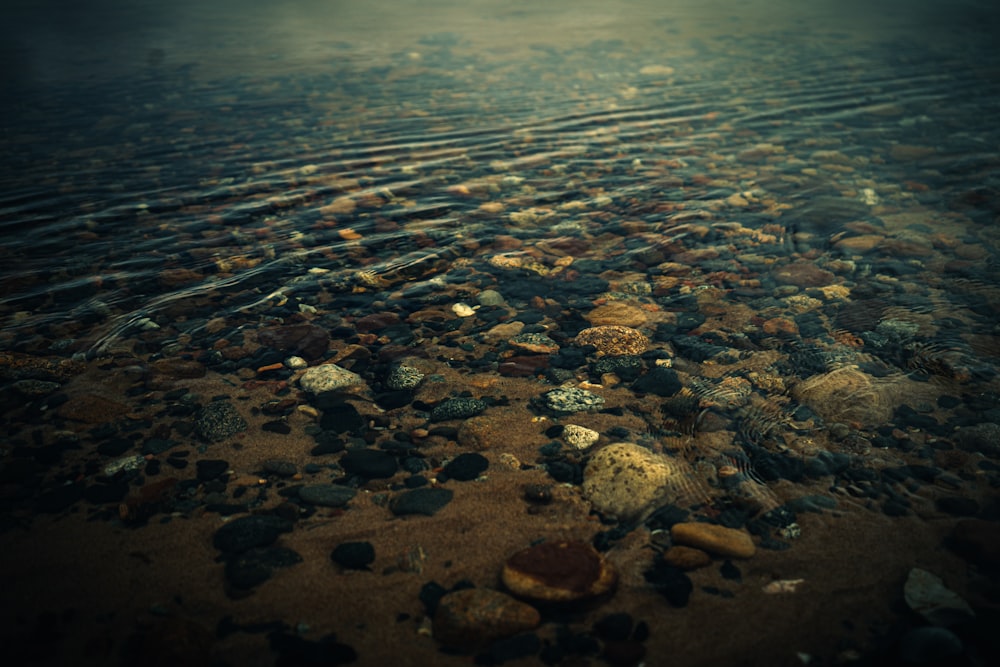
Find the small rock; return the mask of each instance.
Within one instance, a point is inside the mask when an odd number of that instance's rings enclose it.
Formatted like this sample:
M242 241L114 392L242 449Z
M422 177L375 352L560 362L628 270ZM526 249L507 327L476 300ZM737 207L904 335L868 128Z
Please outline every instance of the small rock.
M600 355L638 355L646 351L649 343L648 338L638 330L619 325L604 325L585 329L579 332L574 340L577 346L594 346Z
M520 551L508 558L501 573L501 581L517 597L545 603L563 603L595 598L612 592L617 583L618 577L615 568L590 544L573 540L547 541Z
M961 639L951 631L940 627L921 627L909 631L900 638L899 645L900 656L904 662L917 665L922 664L940 665L946 659L961 655L964 649Z
M386 451L369 449L353 449L346 452L340 459L340 464L347 472L368 479L381 479L393 477L398 469L398 461L393 455Z
M532 354L553 354L559 352L559 347L557 343L544 334L538 333L523 333L512 337L509 341L509 345L518 350Z
M218 400L210 403L202 408L196 421L196 430L201 437L211 442L219 441L247 429L248 425L231 402L224 400Z
M486 403L480 400L472 398L460 397L445 400L434 407L431 412L430 417L430 421L444 421L454 419L464 419L478 415L486 409Z
M365 570L369 570L369 565L375 561L375 551L373 546L370 542L364 541L358 541L356 542L347 542L339 544L331 553L331 560L335 563L346 569Z
M464 303L457 303L452 306L452 310L454 314L458 316L463 318L468 317L475 315L475 309L468 305Z
M562 433L562 437L566 443L579 450L586 450L596 443L599 439L600 435L597 431L573 424L566 424Z
M283 477L290 477L295 475L298 471L297 467L293 462L282 459L267 459L262 464L262 469L267 473L274 474Z
M672 368L657 366L635 380L630 387L635 391L641 393L651 393L663 397L670 397L675 395L681 390L683 386L676 371Z
M225 573L230 584L237 588L244 589L249 589L262 583L271 577L275 568L286 567L302 562L302 558L298 553L291 549L283 547L254 547L230 559L227 563Z
M489 468L489 462L485 457L480 454L472 452L460 454L444 466L443 471L449 479L454 479L460 481L468 481L476 479Z
M300 370L308 367L308 361L302 357L298 356L289 356L283 362L286 368L294 370Z
M479 588L468 588L449 593L441 598L433 618L433 634L435 639L449 646L470 648L479 646L538 627L541 622L540 614L535 608L499 591Z
M684 473L677 460L653 452L634 443L615 443L603 448L594 454L584 471L583 494L598 512L623 522L635 521L670 499Z
M500 293L495 290L487 289L479 293L477 300L480 305L489 307L496 306L501 306L506 303L504 298Z
M662 558L667 563L682 570L688 571L698 569L711 564L712 560L711 556L703 550L681 545L675 545L664 552Z
M389 508L396 515L422 514L429 516L433 515L450 502L454 493L449 489L438 487L421 487L401 493L390 501Z
M558 388L545 393L541 398L543 405L553 411L569 413L597 409L604 405L604 398L589 391L577 388Z
M234 519L224 524L215 534L213 538L213 544L218 550L229 553L238 553L246 551L254 547L268 546L276 540L280 533L291 531L293 526L291 521L274 515L251 515Z
M319 394L339 390L352 385L363 384L363 379L357 374L331 363L328 363L313 367L305 371L299 380L299 384L302 389L313 394Z
M355 488L334 484L318 484L304 486L298 489L298 496L303 502L324 507L344 507L354 498L357 492Z
M23 379L15 382L11 385L14 390L23 397L30 399L39 398L50 394L59 389L61 385L55 382L33 379Z
M734 558L750 558L756 553L756 547L750 535L743 531L725 527L720 525L696 522L675 524L671 529L671 537L676 544L694 547L719 556Z
M423 380L425 376L419 369L408 365L400 364L392 367L389 371L386 378L386 386L390 389L397 391L415 389Z
M955 593L946 587L941 579L934 574L918 568L912 568L904 586L904 598L910 609L920 614L930 623L937 626L950 626L971 620L976 616L968 603Z

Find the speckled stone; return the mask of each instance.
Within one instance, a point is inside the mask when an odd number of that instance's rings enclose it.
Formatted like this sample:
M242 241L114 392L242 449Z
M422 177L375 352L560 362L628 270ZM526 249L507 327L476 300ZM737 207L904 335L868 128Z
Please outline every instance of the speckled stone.
M386 378L386 385L389 389L396 390L408 390L415 389L423 380L425 376L420 370L414 367L400 364L392 367L389 372Z
M541 619L539 612L533 607L499 591L482 588L469 588L448 593L441 598L433 618L433 635L436 640L452 647L476 647L523 632L532 630L540 625Z
M431 412L430 417L430 421L442 421L454 419L463 419L475 416L482 412L486 409L486 403L478 399L462 397L445 400L434 407Z
M671 495L678 487L678 481L684 473L675 459L655 453L635 443L615 443L603 448L593 455L584 471L583 494L598 512L625 522L635 521L671 499Z
M196 431L205 439L211 441L218 441L234 435L247 429L249 425L239 413L233 404L224 400L210 402L202 408L196 421Z
M302 389L313 394L335 391L353 385L362 384L363 380L359 375L333 364L323 364L311 368L305 371L299 380L299 384Z
M734 558L750 558L756 553L756 547L750 535L743 531L725 527L720 525L696 522L675 524L671 529L671 538L677 544L693 547L718 556Z
M604 405L604 398L589 391L577 388L558 388L545 393L542 397L543 404L552 411L569 413L597 409Z
M501 573L501 579L506 588L520 598L543 603L561 603L578 601L602 596L614 591L619 576L611 563L590 544L574 540L546 541L513 554L506 562Z
M619 325L603 325L585 329L580 332L573 341L578 346L584 346L591 345L595 347L599 355L636 355L641 354L647 350L649 343L648 338L638 330Z
M566 443L579 450L584 450L589 448L597 442L600 436L599 432L574 424L566 424L563 431L562 437Z
M538 333L523 333L515 336L510 339L509 344L512 347L523 352L534 354L553 354L559 351L559 347L557 343L544 334Z

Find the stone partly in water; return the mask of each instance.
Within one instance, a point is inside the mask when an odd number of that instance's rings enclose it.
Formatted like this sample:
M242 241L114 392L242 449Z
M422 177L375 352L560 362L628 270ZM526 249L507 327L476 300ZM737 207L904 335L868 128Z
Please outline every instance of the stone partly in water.
M617 572L608 560L589 544L573 540L545 541L517 552L509 558L502 569L501 578L507 589L520 598L542 603L561 603L574 602L600 597L613 592L618 580Z
M751 558L756 552L756 547L748 533L719 525L705 523L693 522L675 524L671 529L671 538L677 544L696 548L715 555L731 558Z
M542 404L549 409L556 412L570 413L598 409L604 404L604 398L589 391L577 388L558 388L545 393L542 397Z
M449 593L441 598L433 618L433 634L435 639L451 647L471 648L481 646L502 638L508 637L537 628L541 621L540 613L533 607L499 591L482 588L468 588Z
M300 387L309 393L316 394L340 390L353 385L363 384L363 379L357 374L333 364L323 364L306 370L299 380Z
M597 511L606 516L615 518L623 522L637 521L666 502L674 502L691 495L687 488L694 480L689 466L681 460L663 456L634 443L615 443L601 449L591 459L584 471L583 493Z
M619 325L603 325L581 330L574 341L577 346L592 346L596 348L599 355L637 355L645 352L649 344L648 338L638 330Z
M239 413L233 404L228 401L220 400L211 402L201 409L196 422L196 430L201 437L212 442L221 440L234 435L247 429L249 425Z

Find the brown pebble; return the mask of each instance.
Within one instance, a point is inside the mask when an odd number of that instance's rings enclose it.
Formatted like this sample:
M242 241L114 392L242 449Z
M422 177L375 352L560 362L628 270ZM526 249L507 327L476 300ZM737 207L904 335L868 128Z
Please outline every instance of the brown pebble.
M675 524L671 529L671 537L676 544L698 548L715 555L734 558L750 558L755 554L756 548L749 534L743 531L729 528L720 525L704 523L693 522Z
M579 541L560 541L544 542L517 552L508 559L503 568L501 578L505 586L516 596L534 601L552 603L569 602L594 598L612 592L617 582L617 573L613 567L592 545Z
M472 588L450 592L440 599L433 621L433 637L442 643L456 647L474 647L536 628L542 622L539 612L533 607L499 591L482 588Z
M672 547L665 552L662 557L666 563L684 570L692 570L707 566L712 562L711 556L704 551L691 547L680 545Z

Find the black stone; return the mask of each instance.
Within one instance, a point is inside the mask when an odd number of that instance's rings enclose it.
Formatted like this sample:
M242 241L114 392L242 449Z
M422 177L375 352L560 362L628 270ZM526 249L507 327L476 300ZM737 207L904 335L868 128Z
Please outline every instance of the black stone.
M106 484L94 484L87 487L84 492L84 498L90 503L95 504L116 503L124 499L128 492L129 488L128 483L124 481L119 481Z
M720 573L723 578L739 582L742 582L742 574L738 567L734 565L732 561L728 559L726 559L720 569Z
M463 453L456 457L443 467L443 471L448 478L460 481L469 481L478 478L489 466L489 462L483 455L476 453Z
M84 486L81 484L64 484L56 487L40 495L36 502L36 511L43 513L57 513L66 509L84 497Z
M645 579L675 607L685 607L693 590L693 584L690 578L680 569L658 560L653 567L644 572Z
M291 428L289 424L282 420L273 420L263 424L261 428L266 432L287 435L291 433Z
M143 443L142 452L145 455L158 455L169 450L179 444L181 444L177 441L163 438L149 438Z
M130 449L133 445L133 441L125 438L113 438L98 445L97 450L100 454L111 457L117 457L122 455Z
M357 490L351 487L334 484L318 484L300 487L298 491L298 497L303 501L315 505L330 507L342 507L355 497Z
M939 510L955 516L976 516L980 511L980 506L978 502L973 499L963 497L954 496L950 497L943 497L936 499L935 506Z
M343 433L356 431L365 425L365 420L352 405L345 403L340 403L326 407L323 412L320 422L320 427L325 431L330 431L336 433Z
M539 637L531 632L497 640L485 651L475 656L475 665L497 665L509 661L536 655L542 649L542 643Z
M333 635L328 635L316 641L307 640L296 634L275 631L268 635L270 649L280 655L275 664L280 665L294 665L298 667L307 667L312 665L328 667L356 662L358 658L357 652L348 645L337 641Z
M255 547L233 557L227 563L225 571L226 577L230 584L239 589L249 589L262 583L271 577L275 568L291 566L303 561L302 557L292 549L281 547Z
M454 493L449 489L438 487L422 487L403 492L391 500L389 504L390 510L396 515L422 514L430 516L434 514L450 502Z
M633 620L631 615L625 612L619 612L606 615L594 624L594 629L598 637L603 640L618 641L624 641L630 638L633 628Z
M209 459L207 460L201 460L196 462L197 478L202 481L208 481L216 479L225 474L229 467L228 461Z
M231 520L218 529L213 538L213 543L216 549L229 553L240 553L255 547L267 546L273 543L281 533L291 531L293 527L292 521L272 515L251 515Z
M340 464L347 472L367 479L388 478L393 476L398 470L398 463L396 458L387 452L369 449L353 449L346 452L340 459Z
M339 544L331 553L331 560L342 567L347 569L366 570L370 569L368 566L375 561L375 551L373 546L370 542L364 541L357 542L347 542Z
M659 396L668 397L673 396L681 390L682 386L676 371L671 368L657 366L644 375L638 378L630 387L635 391L641 393L651 393Z

